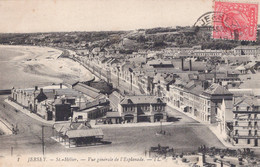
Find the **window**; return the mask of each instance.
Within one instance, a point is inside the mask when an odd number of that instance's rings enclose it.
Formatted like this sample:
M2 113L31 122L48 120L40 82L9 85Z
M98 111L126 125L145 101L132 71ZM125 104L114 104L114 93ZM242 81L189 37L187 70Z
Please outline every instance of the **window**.
M236 137L235 141L237 145L238 143L238 139Z
M250 110L250 106L247 106L247 111L249 111Z
M238 130L235 130L235 135L238 135Z
M255 130L255 136L257 136L257 130Z
M238 125L238 121L235 121L235 126L237 126Z
M248 119L250 119L251 118L251 114L248 114Z
M235 114L235 118L238 118L238 114Z
M248 135L251 136L252 134L250 129Z
M83 117L84 116L80 115L79 114L78 119L83 119Z
M257 114L254 114L254 118L256 119L257 118Z
M250 139L248 139L247 142L247 144L250 144Z
M248 125L250 128L252 124L251 125L251 121L250 122L249 120Z
M236 111L238 111L239 110L239 106L236 106Z

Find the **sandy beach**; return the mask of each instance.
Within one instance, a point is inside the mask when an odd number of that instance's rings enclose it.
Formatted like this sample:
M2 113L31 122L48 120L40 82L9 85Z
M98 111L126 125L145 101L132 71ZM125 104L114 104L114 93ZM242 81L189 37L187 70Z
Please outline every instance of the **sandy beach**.
M0 89L9 89L13 87L23 88L28 87L33 87L36 85L40 86L48 84L66 82L79 81L85 81L90 79L93 77L92 74L78 63L66 58L58 58L62 53L62 51L52 48L45 47L27 46L6 46L0 45Z

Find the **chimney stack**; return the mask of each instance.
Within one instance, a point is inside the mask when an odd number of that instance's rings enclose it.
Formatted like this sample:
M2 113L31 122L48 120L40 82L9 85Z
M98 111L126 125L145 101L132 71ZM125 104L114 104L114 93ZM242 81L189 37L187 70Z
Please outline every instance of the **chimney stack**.
M209 85L208 81L204 81L203 83L203 87L205 91L209 86Z
M37 91L38 90L38 86L35 86L35 91Z
M181 68L183 72L184 70L184 60L185 59L181 58Z
M62 89L62 83L60 83L60 89Z
M43 88L40 88L40 93L43 93Z
M192 71L192 62L190 58L189 62L189 66L190 66L189 70Z

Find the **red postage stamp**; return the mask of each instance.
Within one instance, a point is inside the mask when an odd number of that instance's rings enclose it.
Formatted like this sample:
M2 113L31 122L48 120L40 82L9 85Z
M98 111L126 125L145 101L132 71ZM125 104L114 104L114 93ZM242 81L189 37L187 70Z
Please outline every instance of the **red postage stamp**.
M254 41L256 41L257 32L257 28L258 4L248 3L241 3L227 2L215 1L214 8L214 10L217 20L213 21L213 38L216 39L238 40Z

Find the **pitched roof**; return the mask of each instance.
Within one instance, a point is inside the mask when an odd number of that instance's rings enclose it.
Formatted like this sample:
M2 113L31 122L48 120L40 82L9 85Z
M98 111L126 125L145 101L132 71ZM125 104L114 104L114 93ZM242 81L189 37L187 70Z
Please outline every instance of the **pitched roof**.
M44 101L45 100L49 98L44 94L46 93L43 92L41 92L34 98L38 100L38 102Z
M214 84L216 83L213 84L202 93L204 93L212 95L216 95L227 94L233 94L227 90L227 89L222 86L218 84Z
M255 97L251 96L244 96L238 100L237 99L237 103L234 105L238 105L244 102L245 103L246 103L251 106L254 106L252 105L256 106L260 106L260 100Z
M62 100L63 101L64 100L64 104L70 104L71 103L66 103L65 100L66 99L55 99L53 104L56 104L54 105L59 104L63 104Z
M236 68L235 70L245 70L246 69L242 63L241 65Z
M77 130L68 130L66 134L69 138L87 137L91 137L104 136L102 129L98 128L99 129L87 129L81 130L83 129Z
M246 69L254 67L256 64L255 62L250 62L244 66L246 67L244 68L248 68Z
M193 61L191 62L192 64L192 71L203 71L203 70L207 69L208 64L206 62L198 61ZM176 59L172 62L174 66L174 68L181 69L182 69L182 66L181 59ZM189 70L190 66L190 65L189 61L184 61L183 64L183 69L185 70Z
M124 96L122 96L117 92L115 91L109 95L109 99L110 103L113 107L117 108L118 105L123 97Z
M150 65L150 66L153 65L163 64L172 65L172 62L168 60L156 59L155 60L151 60L146 63Z
M100 92L101 91L89 86L82 83L78 83L77 85L73 86L74 89L81 92L86 95L90 97L95 99L96 98L99 96Z
M59 89L55 90L56 95L61 96L63 95L73 97L79 96L81 94L77 91L72 89Z
M190 88L195 86L195 82L193 81L188 82L185 86L185 88L189 89Z
M109 102L106 98L106 97L102 97L98 98L90 102L85 104L84 108L80 108L83 109L87 109L98 106L103 105L109 104Z
M88 124L90 123L86 123L86 124L82 122L65 122L63 123L56 123L53 125L56 130L57 131L63 133L61 134L65 134L68 130L81 130L79 129L83 130L91 128L92 127Z
M130 103L136 104L140 104L144 103L148 104L159 103L163 103L163 101L159 98L155 96L141 95L139 96L129 96L124 98L121 102L121 104L132 104Z
M198 95L202 94L203 90L204 90L202 86L198 85L194 85L196 86L189 90L189 91L194 94Z

